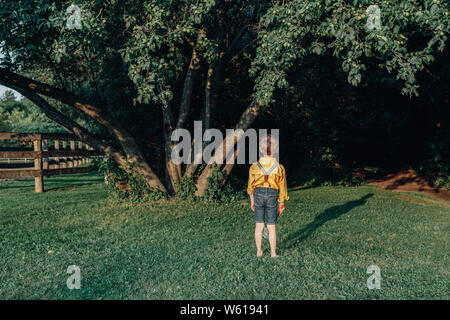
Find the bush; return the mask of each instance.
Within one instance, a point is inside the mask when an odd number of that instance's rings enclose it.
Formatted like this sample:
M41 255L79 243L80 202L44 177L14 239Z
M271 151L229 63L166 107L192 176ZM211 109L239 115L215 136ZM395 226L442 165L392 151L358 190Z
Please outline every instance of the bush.
M245 199L247 196L243 188L242 184L235 176L230 176L226 184L222 187L224 176L220 168L216 168L211 176L212 177L208 177L208 186L205 192L204 199L211 201L228 202Z
M179 188L176 194L176 197L180 199L192 201L194 200L198 200L198 197L195 196L195 192L197 191L196 183L194 178L183 177L180 183Z
M329 147L317 147L315 151L311 157L299 165L298 169L290 175L293 178L288 178L288 182L290 186L332 186L359 185L364 180L362 178L354 176L351 167L339 164L344 162L338 158L335 151L334 151Z
M159 190L150 188L147 185L144 179L136 171L127 172L120 167L113 161L106 159L96 158L91 164L92 170L105 177L105 183L108 187L108 193L113 197L119 199L126 199L134 203L159 200L160 199L167 198L167 194Z
M420 175L424 176L433 187L450 190L450 132L446 133L445 132L441 135L436 135L426 144L425 149L428 159L426 163L416 168Z

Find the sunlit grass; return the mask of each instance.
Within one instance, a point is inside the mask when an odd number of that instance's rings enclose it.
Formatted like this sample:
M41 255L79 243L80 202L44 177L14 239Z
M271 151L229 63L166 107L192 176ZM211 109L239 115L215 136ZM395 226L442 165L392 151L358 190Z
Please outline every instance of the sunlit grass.
M449 220L450 211L448 203L425 196L380 190L372 186L311 188L291 191L286 212L280 217L278 226L280 259L270 259L268 245L264 240L265 256L261 259L256 258L253 237L253 216L246 201L225 204L166 201L150 204L133 205L109 200L101 178L89 175L57 176L45 180L47 192L35 195L33 181L0 182L0 299L7 299L302 299L449 299ZM369 290L366 285L368 266L374 264L380 266L382 279L380 290ZM79 265L82 277L80 290L69 290L66 285L68 265Z

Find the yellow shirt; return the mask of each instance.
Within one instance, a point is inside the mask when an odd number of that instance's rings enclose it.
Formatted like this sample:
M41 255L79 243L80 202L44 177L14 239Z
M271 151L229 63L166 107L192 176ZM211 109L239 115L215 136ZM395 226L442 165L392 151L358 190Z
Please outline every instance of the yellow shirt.
M285 171L284 167L280 164L272 172L269 176L267 182L264 182L264 176L256 163L251 165L249 172L249 176L247 192L249 195L254 193L253 192L256 187L267 187L279 190L278 202L282 202L285 200L289 200L289 197L287 193L287 183ZM261 157L259 162L263 168L267 171L276 163L276 159L271 157Z

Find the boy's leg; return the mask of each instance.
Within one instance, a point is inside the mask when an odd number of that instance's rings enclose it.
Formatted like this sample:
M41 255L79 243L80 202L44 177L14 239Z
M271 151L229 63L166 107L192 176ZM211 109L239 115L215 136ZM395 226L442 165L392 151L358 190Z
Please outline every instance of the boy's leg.
M263 253L262 248L262 234L264 227L264 223L257 222L256 224L255 231L255 239L257 250L257 256L260 257L261 257Z
M257 250L257 257L261 257L263 253L262 250L262 234L264 227L264 199L257 187L254 192L255 212L255 224L256 222L255 231L255 239Z
M276 248L276 228L278 208L278 200L277 202L278 195L277 191L274 191L272 195L268 198L267 205L268 205L267 212L267 225L269 232L269 242L271 249L271 256L273 257L277 257Z
M276 225L274 224L269 224L267 225L269 232L269 241L271 249L271 255L272 257L276 257L278 256L276 252Z

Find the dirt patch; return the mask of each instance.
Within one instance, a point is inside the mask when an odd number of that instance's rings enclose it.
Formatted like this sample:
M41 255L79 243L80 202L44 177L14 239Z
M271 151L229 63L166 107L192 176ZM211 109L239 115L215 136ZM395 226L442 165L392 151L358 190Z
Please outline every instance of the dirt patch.
M438 206L448 208L450 208L450 201L442 201L442 199L438 199L433 197L432 198L426 197L415 197L410 195L414 193L404 192L397 192L396 194L396 198L409 202L425 206Z
M448 191L430 186L426 180L418 176L414 170L403 170L397 173L387 175L379 179L372 179L367 181L368 183L375 184L379 186L384 189L397 191L408 192L413 192L426 194L442 200L450 201L450 191Z

